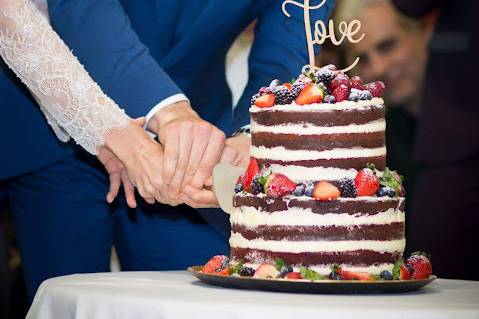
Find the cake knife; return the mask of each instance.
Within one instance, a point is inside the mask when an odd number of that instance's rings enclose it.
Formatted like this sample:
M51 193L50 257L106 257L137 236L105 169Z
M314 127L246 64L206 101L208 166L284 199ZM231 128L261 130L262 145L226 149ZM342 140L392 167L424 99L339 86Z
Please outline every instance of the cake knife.
M218 200L219 204L221 208L225 213L230 214L233 208L233 204L234 188L237 180L239 176L241 176L246 169L246 167L235 166L228 164L219 163L215 167L213 171L213 190Z

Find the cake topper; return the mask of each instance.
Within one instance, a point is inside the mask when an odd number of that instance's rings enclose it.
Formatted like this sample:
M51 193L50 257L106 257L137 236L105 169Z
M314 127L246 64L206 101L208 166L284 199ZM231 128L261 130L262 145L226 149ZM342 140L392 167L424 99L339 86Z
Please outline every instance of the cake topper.
M326 0L322 0L319 4L310 6L310 0L304 0L304 4L295 0L285 0L282 5L282 11L287 17L291 16L286 9L286 4L291 4L303 8L305 32L306 36L309 59L309 64L304 66L302 71L312 70L319 68L315 65L314 44L323 44L328 37L335 46L340 45L346 37L350 43L356 43L362 40L364 36L364 32L357 38L353 37L359 32L362 23L358 20L354 20L350 22L341 21L338 26L338 30L340 34L340 38L337 38L334 28L334 22L330 18L327 29L323 21L319 20L315 21L314 34L314 40L312 34L310 16L310 10L315 10L321 8L326 2ZM346 68L338 71L346 72L354 68L360 60L358 56L353 63Z

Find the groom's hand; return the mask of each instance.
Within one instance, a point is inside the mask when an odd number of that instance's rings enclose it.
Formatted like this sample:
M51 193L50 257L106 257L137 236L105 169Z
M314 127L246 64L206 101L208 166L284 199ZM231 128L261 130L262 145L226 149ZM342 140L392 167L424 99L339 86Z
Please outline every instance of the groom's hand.
M150 120L148 124L148 129L157 133L160 141L164 148L163 181L168 187L168 196L172 199L178 199L182 187L189 185L197 189L202 189L206 181L211 175L214 167L220 159L225 143L225 137L224 133L213 125L200 118L187 102L182 101L168 106L158 111Z

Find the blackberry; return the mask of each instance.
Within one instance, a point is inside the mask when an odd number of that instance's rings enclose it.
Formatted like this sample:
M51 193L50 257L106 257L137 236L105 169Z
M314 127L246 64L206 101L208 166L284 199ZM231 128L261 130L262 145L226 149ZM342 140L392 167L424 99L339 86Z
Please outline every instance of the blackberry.
M260 182L260 178L263 177L259 174L255 175L251 183L250 190L251 188L251 193L254 195L256 195L263 192L263 186Z
M381 278L385 280L393 280L393 276L390 271L385 270L380 273L380 278Z
M241 269L239 275L240 273L240 276L248 277L252 277L254 275L255 271L253 268L247 267L246 266Z
M292 85L291 90L290 94L294 100L301 92L304 88L306 84L306 83L301 81L297 81Z
M285 86L283 85L279 85L273 89L273 93L275 94L276 98L276 103L279 104L289 104L293 101L293 97L290 93L289 89Z
M333 72L329 69L327 68L323 68L319 70L315 73L316 80L317 78L317 83L322 82L326 85L329 85L334 78L335 76Z
M251 99L251 105L254 105L255 102L260 95L258 92L257 94L253 95Z
M344 178L339 181L339 189L341 193L341 196L344 197L354 198L357 196L357 192L354 180L349 178Z

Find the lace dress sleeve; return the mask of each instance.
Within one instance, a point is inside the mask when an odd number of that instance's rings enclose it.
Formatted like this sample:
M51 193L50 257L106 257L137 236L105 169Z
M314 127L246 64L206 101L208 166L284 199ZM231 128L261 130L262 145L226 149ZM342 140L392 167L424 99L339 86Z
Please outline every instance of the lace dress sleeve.
M104 137L108 131L125 127L129 124L130 119L116 103L102 92L101 88L93 81L87 72L65 44L53 30L46 19L29 0L0 0L0 54L6 63L30 90L40 105L42 110L59 137L72 137L79 145L92 154L97 154L99 149L104 143ZM59 127L66 135L61 133Z

